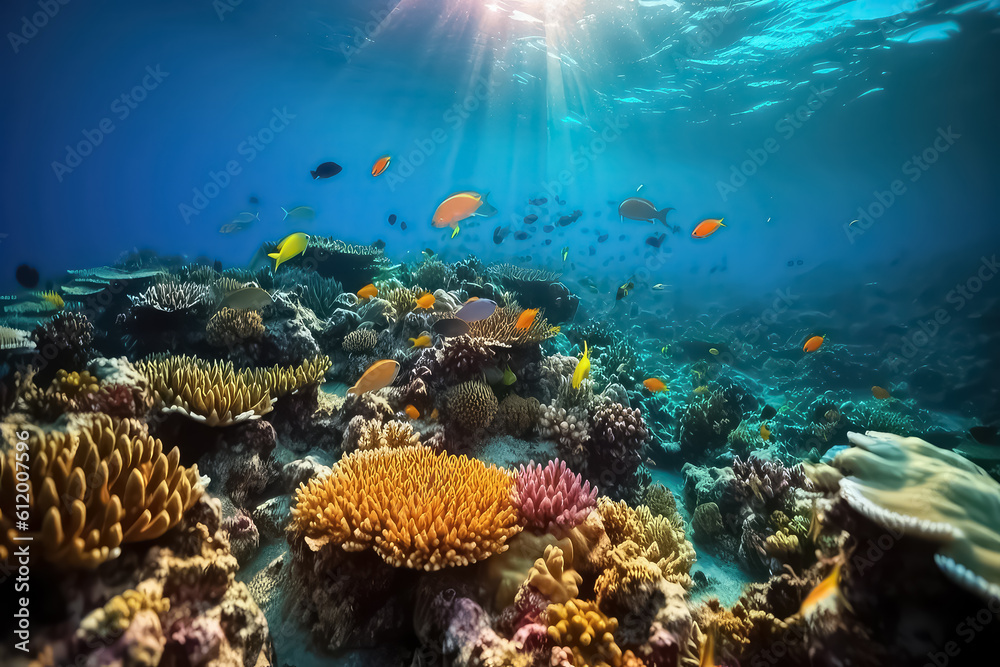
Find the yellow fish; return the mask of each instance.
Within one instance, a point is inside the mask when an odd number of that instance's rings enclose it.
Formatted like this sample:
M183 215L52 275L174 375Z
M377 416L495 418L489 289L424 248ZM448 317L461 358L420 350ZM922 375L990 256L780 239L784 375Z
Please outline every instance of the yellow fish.
M764 441L768 441L770 437L771 433L766 424L761 422L759 430L760 436Z
M579 387L585 377L589 375L591 364L586 340L584 342L584 350L583 355L577 364L572 377L572 386L574 389Z
M720 353L718 349L713 347L709 349L709 353L713 355L714 356L718 356Z
M408 338L411 343L411 348L422 348L429 347L432 343L430 335L423 334L416 338Z
M285 237L277 246L277 252L268 254L268 256L276 261L275 270L284 262L304 252L308 244L309 235L301 232L297 232Z
M418 308L425 309L429 309L434 306L436 299L433 294L429 293L424 293L416 302Z
M460 231L460 226L456 226L451 234L450 238L455 238L455 237Z
M395 380L399 370L399 364L393 360L380 360L369 366L358 381L347 391L348 395L352 395L359 396L370 391L376 391L389 385Z
M830 574L824 579L813 589L802 603L799 612L800 615L808 615L822 605L826 605L835 600L842 599L839 587L841 571L843 563L841 559L834 567Z

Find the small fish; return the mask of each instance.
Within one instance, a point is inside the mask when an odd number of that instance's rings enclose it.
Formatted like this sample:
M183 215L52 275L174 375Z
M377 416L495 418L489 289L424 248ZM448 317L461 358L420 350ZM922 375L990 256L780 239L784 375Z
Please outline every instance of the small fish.
M460 230L460 226L456 225L453 230L450 236L451 239L453 239L459 234Z
M390 214L388 218L388 221L390 225L395 225L397 218L396 214Z
M342 171L342 167L334 162L324 162L318 166L315 170L311 170L310 172L313 179L324 179L329 178L338 174Z
M379 250L383 250L386 246L386 242L382 239L378 239L370 245L373 245L371 246Z
M453 318L447 318L436 321L433 327L434 332L444 337L455 337L467 334L470 330L469 325L465 320Z
M664 290L665 287L670 287L669 285L659 284L654 284L651 289L656 291L660 291Z
M595 256L597 252L596 247L592 245L591 244L588 248L588 252L589 256Z
M652 247L657 248L661 247L663 242L666 238L666 234L664 233L658 236L654 236L648 237L645 241L646 244Z
M525 240L529 238L529 234L523 231L519 231L514 234L515 241L516 240Z
M231 222L223 225L219 228L219 233L230 234L241 231L247 227L239 223Z
M665 357L669 355L670 351L670 346L668 343L667 345L663 345L660 349L661 355L665 356Z
M520 330L528 330L534 322L539 311L536 307L535 309L528 309L523 311L520 315L515 325L515 329Z
M18 284L28 289L32 289L36 287L40 280L39 272L34 268L26 264L21 264L16 268L15 276Z
M553 225L544 225L543 227L543 231L547 233L551 233L555 229Z
M377 287L373 284L369 284L359 289L356 294L359 298L366 299L372 298L377 296L379 292Z
M221 306L236 309L252 309L257 310L268 306L273 305L274 301L268 292L258 287L246 287L234 291L228 294L221 302Z
M371 391L376 391L389 385L395 380L399 370L399 363L393 360L380 360L369 366L356 383L347 391L348 395L353 395L358 396Z
M434 295L430 293L426 293L416 300L416 307L422 309L429 309L433 307L436 301L436 299Z
M711 355L715 356L719 356L720 352L717 348L713 347L708 350Z
M633 197L623 200L618 208L619 218L652 223L657 220L666 226L666 216L673 208L669 207L659 210L657 210L654 204L648 200L637 197Z
M565 262L567 261L569 251L569 247L568 246L564 246L561 252L562 261Z
M414 420L419 418L420 414L418 410L411 404L410 404L405 407L405 413L409 418Z
M562 216L557 220L556 224L559 226L567 226L571 224L577 220L581 217L583 213L579 210L575 210L572 214Z
M998 430L996 426L974 426L969 429L969 432L973 439L981 444L992 444L997 436Z
M301 232L297 232L285 237L277 246L277 252L268 254L269 257L275 260L275 265L274 270L276 271L281 264L304 252L308 244L309 235Z
M407 229L407 223L404 221L403 220L400 224L400 228L403 232L404 231Z
M422 334L416 338L409 338L409 342L411 343L411 348L423 348L430 347L432 343L430 336L426 334Z
M706 219L699 223L692 232L692 238L705 238L711 235L721 227L726 227L722 222L723 218L718 219Z
M254 205L259 204L259 198L255 196L251 196L249 199L249 203L254 204Z
M602 234L597 238L598 243L603 243L607 241L609 237L609 234Z
M524 224L532 224L538 220L538 216L534 214L530 214L526 216L525 216L523 220Z
M589 357L589 353L586 340L585 339L583 354L576 366L572 378L572 387L575 389L579 387L584 378L588 376L590 372L591 364Z
M377 177L383 173L388 167L391 160L391 156L386 155L379 158L372 166L371 174L373 177Z
M468 301L455 313L456 317L468 323L479 321L487 318L493 314L497 308L497 304L492 300L473 297Z
M803 347L803 351L807 353L814 352L818 350L823 343L825 339L823 336L816 335L809 338L805 343Z
M552 244L552 239L546 239L543 241L543 245L548 246Z
M528 202L531 205L536 206L540 206L544 204L548 201L545 197L534 199L529 199Z
M468 191L452 194L439 205L433 215L432 223L434 227L441 228L448 226L455 228L461 221L476 215L487 218L496 213L496 209L490 205L487 198L489 193L484 194Z
M623 241L627 239L627 235L623 234L619 236L619 241Z
M761 412L760 416L762 420L767 420L773 418L777 413L776 409L769 405L765 405Z
M280 209L285 212L285 216L280 220L283 222L289 218L293 220L300 220L304 222L308 220L311 220L316 217L316 211L310 206L297 206L291 210L287 210L283 205Z
M433 249L429 248L425 248L422 252L429 257L433 257L435 256L435 252Z
M842 565L842 561L836 564L830 574L825 578L813 589L802 603L799 612L800 615L806 616L815 610L820 606L832 600L841 599L841 594L839 589L839 585Z
M872 386L871 391L873 395L876 399L882 400L886 400L892 397L891 396L890 392L883 388L879 386Z
M769 441L771 433L766 424L761 422L759 429L759 433L761 438L765 441Z
M643 381L643 385L652 393L656 393L669 390L668 389L667 385L661 380L657 378L648 378Z
M503 374L502 382L504 386L509 386L513 384L517 381L516 375L513 373L508 365L505 370Z
M626 297L634 287L634 283L630 281L620 286L619 287L616 294L616 301L619 301Z

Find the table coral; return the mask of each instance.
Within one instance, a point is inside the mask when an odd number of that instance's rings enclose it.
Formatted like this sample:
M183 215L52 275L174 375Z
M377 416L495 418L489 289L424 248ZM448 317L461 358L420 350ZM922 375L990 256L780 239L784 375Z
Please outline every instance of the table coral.
M397 567L430 570L476 562L507 549L506 542L520 530L517 512L509 500L513 479L507 472L474 459L438 454L423 446L408 446L397 449L380 449L355 452L343 458L323 480L312 479L297 490L293 516L293 527L304 535L312 548L317 549L328 542L339 543L346 551L359 551L371 547L388 563Z
M513 493L513 503L518 509L524 526L538 531L547 532L571 528L579 524L596 506L597 490L568 468L565 462L556 459L543 466L532 462L526 467L522 465L516 481Z

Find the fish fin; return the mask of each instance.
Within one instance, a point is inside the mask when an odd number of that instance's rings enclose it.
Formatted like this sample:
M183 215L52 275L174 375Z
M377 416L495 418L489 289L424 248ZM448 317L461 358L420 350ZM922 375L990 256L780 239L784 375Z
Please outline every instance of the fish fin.
M278 259L279 255L280 257L280 252L276 252L274 253L268 253L268 257L272 258L273 259Z
M283 207L281 207L281 209L284 213L283 221L288 218L289 213L290 212Z
M655 213L654 218L659 221L666 226L666 220L667 214L671 211L675 209L671 207L667 207Z
M724 227L727 226L723 224L722 221L724 218L720 219L719 220L719 225Z
M317 171L313 170L310 170L311 175L314 180L318 177L317 175Z

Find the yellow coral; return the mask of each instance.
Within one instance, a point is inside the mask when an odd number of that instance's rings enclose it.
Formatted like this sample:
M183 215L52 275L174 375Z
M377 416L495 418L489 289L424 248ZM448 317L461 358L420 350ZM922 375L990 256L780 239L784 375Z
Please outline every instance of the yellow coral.
M254 310L247 310L224 307L211 317L206 326L206 340L212 345L223 347L230 347L247 342L256 341L263 337L265 330L261 314Z
M379 419L372 419L366 421L361 427L357 443L357 450L367 450L381 448L398 448L419 445L420 441L419 435L413 432L413 427L409 424L393 420L383 424Z
M20 504L18 486L25 483L17 476L24 468L16 459L18 452L12 450L0 459L0 544L9 551L15 543L13 537L31 535L40 546L37 552L51 562L68 567L94 567L119 554L120 543L156 539L181 520L183 512L195 503L202 493L196 465L188 468L179 465L180 453L176 448L164 455L161 441L149 435L145 425L135 420L119 420L96 414L76 433L29 431L26 452L31 465L27 482L31 501L29 530L15 530L15 505Z
M572 651L575 667L622 667L622 651L615 642L614 635L618 627L617 620L602 613L597 607L596 603L575 599L562 604L553 604L548 607L545 614L548 636L556 645L568 648Z
M642 505L634 509L623 501L615 503L605 496L598 500L598 509L609 538L613 544L620 545L627 541L633 541L642 551L642 555L660 568L664 578L690 589L693 583L689 574L691 567L695 560L695 549L685 537L683 526L677 526L665 517L652 514L647 506Z
M610 555L611 565L599 575L595 587L597 605L606 610L627 609L630 601L636 599L640 588L646 585L654 584L664 577L659 566L645 557L641 548L633 541L627 540L612 550Z
M572 543L566 540L563 547L552 545L548 546L543 557L538 558L528 574L527 583L537 589L553 602L558 603L565 603L579 595L579 587L583 579L579 573L572 569L573 558Z
M154 590L143 592L134 589L130 589L110 599L104 606L89 613L81 622L76 634L78 639L87 642L101 642L119 637L124 633L137 613L144 611L151 611L158 614L168 611L170 607L169 598L162 598L159 592Z
M58 370L53 381L53 386L54 390L65 395L71 399L83 394L99 392L100 388L98 379L87 371L67 373L65 370Z
M65 305L62 297L56 291L44 291L38 295L40 299L54 309L62 309Z
M317 550L329 542L340 544L346 551L359 551L371 547L388 563L394 566L428 570L473 563L505 550L509 539L520 531L517 514L509 499L514 478L506 471L463 456L456 457L445 452L437 454L425 446L408 446L397 449L379 449L353 452L342 459L325 478L311 480L298 488L292 513L294 527L304 535L310 547Z

